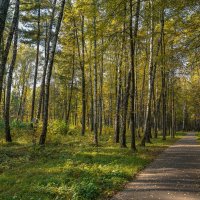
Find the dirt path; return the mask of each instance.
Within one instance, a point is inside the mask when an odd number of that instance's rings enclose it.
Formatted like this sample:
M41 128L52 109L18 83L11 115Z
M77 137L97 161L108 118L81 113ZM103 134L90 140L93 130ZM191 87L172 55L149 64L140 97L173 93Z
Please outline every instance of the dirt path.
M148 167L136 177L136 179L129 183L124 190L113 197L112 200L177 200L200 200L200 145L198 145L194 133L188 133L185 137L180 140L166 150Z

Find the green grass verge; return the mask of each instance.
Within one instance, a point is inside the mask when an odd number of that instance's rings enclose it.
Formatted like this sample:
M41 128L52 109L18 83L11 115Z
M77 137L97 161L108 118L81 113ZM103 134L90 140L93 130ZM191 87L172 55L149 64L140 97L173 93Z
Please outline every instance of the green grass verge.
M63 199L84 200L104 199L111 196L117 191L123 188L126 183L131 180L136 173L142 169L156 157L162 150L175 142L178 138L182 137L182 133L177 134L176 139L170 139L169 136L165 142L160 137L157 139L152 139L152 144L148 144L146 148L138 147L138 153L133 153L128 149L121 149L118 144L113 144L113 138L110 134L110 130L100 137L100 145L98 148L93 146L93 138L92 133L82 137L77 135L49 135L47 145L43 148L31 145L31 133L19 132L13 136L14 140L13 144L5 144L3 140L3 135L1 135L0 145L0 200L7 200L15 199L20 200L59 200Z

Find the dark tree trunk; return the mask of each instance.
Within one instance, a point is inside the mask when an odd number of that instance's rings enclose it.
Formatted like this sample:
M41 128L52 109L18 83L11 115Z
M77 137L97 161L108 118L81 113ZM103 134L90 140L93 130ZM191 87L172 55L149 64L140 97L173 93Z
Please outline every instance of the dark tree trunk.
M7 62L8 57L10 48L11 46L12 41L16 26L16 25L18 22L18 13L19 9L17 9L17 4L16 2L15 11L13 17L12 23L9 32L5 48L5 50L1 49L1 52L3 52L2 60L0 66L0 102L1 104L2 92L3 81L5 69ZM3 3L5 3L5 0L3 0Z
M12 142L12 140L10 130L10 108L11 90L12 82L13 72L15 65L17 55L17 51L18 35L18 28L19 10L19 0L16 0L16 8L15 6L16 17L15 15L16 19L14 29L14 39L13 50L13 54L11 62L9 69L8 77L7 82L6 100L5 113L5 128L6 142Z
M85 133L86 121L86 103L85 86L85 46L84 29L84 16L82 16L81 25L81 49L80 46L78 31L75 18L72 20L74 21L75 35L77 43L78 50L78 54L80 65L81 73L82 97L82 118L81 122L82 126L81 133L82 137Z
M124 83L125 91L123 91L122 96L123 96L122 105L123 103L122 108L123 106L122 111L122 132L120 144L122 148L126 148L127 147L126 142L126 136L127 120L127 115L129 99L131 76L131 70L128 71L128 74L126 78L127 68L126 66L125 71L125 78ZM125 48L125 55L127 55L126 45ZM125 7L125 16L127 11L126 9L126 5ZM127 56L126 59L127 60L128 60Z
M144 105L145 89L146 75L147 61L148 63L147 53L147 49L146 52L146 62L144 68L143 75L142 84L142 88L140 100L140 111L139 120L140 128L143 132L144 126L143 120L145 117ZM140 135L140 131L139 129L139 133Z
M172 132L171 137L174 138L175 138L176 129L175 120L175 98L174 87L174 83L172 83L172 119L171 117L172 123L171 121L172 125Z
M98 74L97 67L97 42L96 25L96 0L94 0L95 11L93 20L94 36L94 142L97 147L98 145L98 107L97 90L98 86L97 83L98 79L97 81L97 72Z
M85 45L84 28L84 16L82 16L82 23L81 28L82 36L81 41L82 39L82 63L81 67L82 83L82 126L81 135L85 135L86 121L86 102L85 85Z
M93 86L92 81L93 83L92 76L91 62L89 67L90 69L90 89L91 103L90 113L90 117L91 131L94 131L94 105L93 90Z
M35 67L34 81L33 88L32 101L31 114L31 121L32 121L34 117L35 105L36 88L37 80L38 69L39 59L39 55L40 39L40 0L38 0L38 16L37 27L38 25L37 29L38 27L37 34L37 48Z
M135 137L135 124L136 126L135 119L135 55L136 43L138 28L139 19L140 9L140 0L137 0L136 13L134 32L133 34L133 20L133 5L132 0L130 0L130 47L131 67L131 73L132 79L131 86L132 84L131 101L131 112L130 116L131 120L131 149L134 151L136 151Z
M23 74L22 89L22 93L21 94L19 107L17 117L17 122L19 120L22 112L22 109L24 97L25 86L26 88L25 84L26 80L26 71L27 67L25 67L24 71L23 69Z
M102 49L101 55L102 53L101 58L101 64L100 79L100 91L99 106L99 134L102 135L103 123L103 91L104 75L104 53ZM102 36L102 48L103 50L104 41Z
M50 44L52 36L52 29L54 21L55 12L56 8L56 4L57 0L54 0L52 7L52 13L50 23L48 29L48 33L46 33L47 40L46 41L46 50L45 63L43 71L41 87L40 92L38 108L37 118L40 119L42 107L42 104L44 104L44 100L45 86L45 82L47 70L48 65L49 61L50 48ZM44 107L43 108L44 110Z
M58 21L56 26L54 39L52 43L52 46L51 51L49 56L49 60L47 76L46 87L45 86L46 92L45 90L44 107L44 116L43 123L42 134L41 134L39 143L40 145L44 145L45 143L47 130L48 122L48 115L49 99L49 95L50 83L53 66L55 53L58 37L58 36L60 29L61 24L64 11L65 1L66 0L62 0L61 5L61 9L58 17Z
M162 29L163 31L162 30L161 41L161 54L162 58L161 62L162 66L162 72L161 70L162 76L162 106L163 110L162 108L162 127L163 131L162 129L163 140L166 140L167 124L166 125L167 121L167 117L166 119L167 115L167 107L166 103L167 105L166 98L167 94L166 77L165 60L164 61L165 52L164 35L164 29ZM164 10L163 8L161 15L161 27L164 27Z
M0 0L0 42L2 41L3 35L4 30L5 26L6 19L9 6L10 0Z
M115 142L118 143L119 143L120 137L120 114L121 98L122 83L121 72L122 74L121 69L121 62L118 67L118 88L116 104L116 109L115 124ZM122 59L121 57L121 61L122 63ZM122 50L123 52L123 49Z
M127 83L126 87L125 94L123 101L123 109L122 124L122 131L121 142L121 146L122 148L126 148L127 147L126 142L126 134L127 118L128 104L130 92L130 88L131 76L131 70L129 70L128 74Z
M141 144L143 146L145 146L145 142L150 142L151 134L151 110L152 100L154 88L155 77L156 73L157 61L153 62L153 16L151 16L151 23L152 29L151 31L152 33L150 45L150 60L149 67L149 87L148 100L146 116L144 130L144 135L142 139ZM161 20L161 26L160 37L158 41L157 49L155 54L156 58L158 57L160 49L162 49L162 40L164 32L164 22L163 24ZM153 2L154 1L150 0L152 9L151 13L153 13Z
M151 111L152 101L154 86L154 72L153 55L154 47L153 49L154 43L154 34L153 9L153 2L154 1L150 0L151 16L150 22L151 26L151 31L150 46L150 50L149 67L149 72L148 95L146 111L146 114L144 128L144 135L142 139L141 145L144 146L145 146L145 142L150 142L151 128Z
M73 92L74 84L75 69L75 50L73 50L72 66L72 75L71 82L70 93L68 105L66 116L66 124L69 125L69 118L71 110L71 105Z
M25 113L26 104L27 98L26 99L27 93L27 85L25 88L24 96L22 104L21 118L22 123L23 122Z
M116 98L116 108L115 125L115 142L118 143L120 142L120 130L121 126L120 113L121 109L120 109L122 102L122 97L121 99L122 93L122 66L124 53L125 41L125 34L126 24L125 20L126 16L126 12L124 12L124 16L123 31L122 44L121 53L120 62L119 62L117 71L118 77L117 97ZM126 2L124 5L124 9L126 10Z

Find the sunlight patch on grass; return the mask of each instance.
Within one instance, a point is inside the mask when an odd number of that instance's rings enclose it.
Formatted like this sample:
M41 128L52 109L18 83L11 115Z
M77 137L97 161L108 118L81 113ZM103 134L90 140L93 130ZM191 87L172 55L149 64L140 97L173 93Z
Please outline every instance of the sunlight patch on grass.
M35 200L67 199L80 200L104 199L111 196L117 191L123 188L124 184L131 180L135 174L146 166L161 151L169 145L175 142L177 139L162 141L161 136L157 139L152 139L152 144L147 144L146 148L138 146L138 152L134 153L129 149L123 149L119 148L119 144L114 144L107 133L101 137L100 147L97 148L92 145L93 136L88 133L85 137L66 135L61 135L61 141L53 143L53 136L49 135L49 139L45 148L41 148L30 144L30 135L20 134L20 138L23 137L22 144L17 138L17 133L13 137L16 142L9 144L3 144L0 148L0 199L5 200L13 199L24 200L30 199Z

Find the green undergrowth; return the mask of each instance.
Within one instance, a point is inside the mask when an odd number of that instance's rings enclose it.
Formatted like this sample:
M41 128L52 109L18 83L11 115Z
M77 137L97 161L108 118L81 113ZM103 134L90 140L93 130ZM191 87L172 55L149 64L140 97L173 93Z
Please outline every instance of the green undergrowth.
M200 133L199 131L196 135L198 142L199 144L200 142Z
M151 160L155 158L158 153L168 146L174 143L178 139L170 139L169 136L165 142L160 137L157 139L152 139L152 144L147 144L146 148L138 146L138 150L135 154L128 148L120 149L119 144L115 144L111 135L112 131L106 128L100 138L99 148L93 145L93 134L88 132L85 136L79 136L81 130L77 129L72 129L69 134L56 134L49 132L47 144L43 148L33 144L32 139L33 135L32 131L23 130L13 133L13 143L7 145L3 139L3 134L0 135L0 188L0 200L7 200L15 199L20 200L59 200L63 199L68 200L86 200L105 199L110 197L117 191L123 188L126 183L132 179L135 174L146 166ZM177 138L182 137L183 133L178 133ZM37 142L39 138L39 134L36 135ZM128 134L128 141L130 139Z

